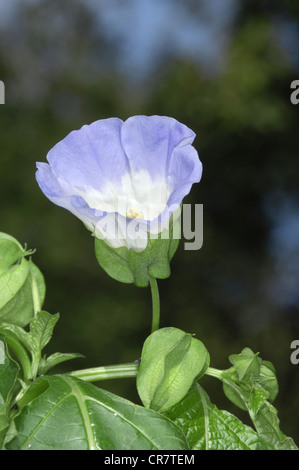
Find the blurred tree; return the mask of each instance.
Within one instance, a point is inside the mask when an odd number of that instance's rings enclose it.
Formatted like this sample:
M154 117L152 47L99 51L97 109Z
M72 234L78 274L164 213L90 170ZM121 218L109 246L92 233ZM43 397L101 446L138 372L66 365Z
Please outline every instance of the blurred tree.
M192 318L193 327L211 342L215 363L224 368L228 354L246 342L277 365L281 382L280 406L285 409L284 420L298 405L294 391L298 385L297 375L289 360L289 345L298 332L298 305L289 309L271 297L269 290L275 263L270 253L269 237L273 228L265 210L268 196L280 190L291 197L298 185L299 164L297 155L298 141L298 112L289 102L290 83L294 78L294 70L276 41L274 23L261 16L245 16L243 21L237 21L228 54L226 65L220 74L207 78L193 61L175 61L164 68L163 74L152 87L153 92L148 101L147 114L159 113L173 116L190 125L198 135L196 141L204 166L203 180L192 192L191 201L204 204L204 247L199 253L181 253L181 258L175 260L179 265L167 296L173 298L168 305L168 319L184 327L184 318ZM292 432L296 433L296 424L287 422ZM189 314L181 317L181 310Z

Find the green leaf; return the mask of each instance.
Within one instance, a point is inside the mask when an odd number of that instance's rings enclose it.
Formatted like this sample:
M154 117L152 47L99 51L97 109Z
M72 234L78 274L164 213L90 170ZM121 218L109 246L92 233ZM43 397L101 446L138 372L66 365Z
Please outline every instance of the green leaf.
M149 238L147 248L141 251L124 247L117 248L113 248L104 240L95 238L95 252L97 260L101 267L113 278L124 283L134 283L139 287L146 287L149 283L149 277L164 279L169 277L171 272L169 263L174 255L179 243L179 239L174 237L174 225L176 228L180 220L176 213L174 222L171 216L169 223L169 228L164 230L155 238Z
M269 394L268 400L273 403L278 393L278 383L275 369L272 363L268 361L262 361L260 368L260 372L259 376L255 379L257 384L264 388Z
M258 385L256 385L252 390L250 394L248 403L250 412L255 416L257 414L268 398L269 394L264 388Z
M159 411L163 411L180 401L187 393L195 379L204 374L209 364L209 355L203 343L183 331L176 328L162 328L150 335L146 340L143 347L141 358L141 362L137 377L137 389L140 397L145 407L154 409Z
M38 370L39 374L46 374L50 370L59 364L69 360L85 357L81 354L77 353L62 353L58 352L51 355L47 357L42 358L40 362L39 368Z
M271 449L276 450L298 450L298 448L295 444L292 439L286 436L281 432L280 427L280 423L277 415L277 411L272 404L265 400L264 399L264 403L257 408L251 407L251 403L249 403L249 412L253 423L258 433L267 443Z
M59 318L59 313L53 315L45 311L41 311L30 321L30 330L27 334L27 341L28 345L34 353L42 350L49 342L52 336L54 328Z
M50 340L52 336L54 328L59 318L59 313L53 315L45 311L39 311L35 317L31 320L29 328L29 332L27 332L22 328L16 325L5 323L0 323L0 330L4 333L10 334L21 342L31 354L42 351L42 350Z
M31 320L28 332L19 326L7 323L0 323L0 332L4 333L17 342L24 346L31 355L32 359L32 363L30 367L27 367L26 363L22 365L26 367L25 375L30 374L30 379L34 379L38 373L41 363L45 365L45 361L41 357L41 352L51 339L55 325L59 318L59 314L52 315L45 311L39 311L35 317ZM21 354L20 360L25 359L23 354Z
M4 336L0 334L0 407L4 405L16 381L19 369L17 363L13 360L11 358L8 351Z
M249 413L254 426L258 433L265 441L270 448L276 450L280 450L287 446L290 449L298 449L292 440L292 439L285 436L279 429L279 421L277 415L277 410L268 402L269 392L256 383L250 387L241 383L237 383L226 378L223 381L223 387L225 394L235 405Z
M251 387L245 384L241 386L237 382L226 377L223 381L223 389L224 393L229 400L236 406L245 411L249 411L248 410L247 402L248 403L251 392Z
M28 351L31 352L31 348L30 341L28 338L28 333L21 327L17 325L12 324L2 322L4 323L0 323L0 332L9 336L15 339L19 342L24 346L25 346Z
M0 449L1 449L8 429L10 424L10 412L13 396L13 390L15 386L16 382L18 376L19 368L16 362L12 360L10 356L6 345L4 336L0 335Z
M105 450L183 450L188 448L184 435L178 426L166 417L151 410L147 410L124 399L81 380L70 376L46 376L40 378L33 384L35 388L41 386L42 393L24 406L20 414L16 417L15 422L18 434L6 447L11 450Z
M278 450L285 449L298 449L292 439L287 437L281 432L276 410L269 401L273 401L277 395L278 387L274 366L268 361L264 361L256 356L249 348L245 348L240 355L234 355L229 357L234 366L221 374L221 379L223 382L223 390L228 399L243 410L247 411L258 434L267 444L270 449Z
M205 391L197 383L184 398L181 402L165 413L167 416L181 427L187 439L189 446L192 450L267 450L268 447L265 441L250 427L243 424L240 420L230 413L219 409L211 403L209 398Z

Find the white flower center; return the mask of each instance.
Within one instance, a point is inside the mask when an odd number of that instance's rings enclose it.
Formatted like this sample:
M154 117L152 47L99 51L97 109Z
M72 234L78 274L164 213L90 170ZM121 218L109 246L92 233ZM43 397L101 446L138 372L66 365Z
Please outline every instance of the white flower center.
M79 191L79 195L83 197L90 207L97 210L107 212L116 212L130 219L137 218L145 220L154 220L165 208L171 192L171 188L167 185L166 180L161 180L153 181L149 173L144 171L129 173L123 176L121 183L108 182L107 186L102 191L89 187Z

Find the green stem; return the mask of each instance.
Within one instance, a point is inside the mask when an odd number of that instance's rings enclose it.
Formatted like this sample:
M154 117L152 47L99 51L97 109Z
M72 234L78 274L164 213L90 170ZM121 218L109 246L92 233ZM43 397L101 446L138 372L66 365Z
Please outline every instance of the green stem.
M40 364L41 355L41 351L36 352L38 353L33 354L32 361L32 379L34 380L36 377L38 373L39 364Z
M160 307L159 294L157 282L155 278L150 277L150 282L152 298L152 324L151 333L152 333L159 329L160 315Z
M225 371L217 369L210 367L208 367L205 373L205 375L211 376L216 378L220 380L223 380L223 372L225 372Z
M106 366L79 370L69 373L69 375L80 378L81 379L90 382L105 380L110 379L132 377L136 377L138 372L139 364L135 362L129 363L116 365Z

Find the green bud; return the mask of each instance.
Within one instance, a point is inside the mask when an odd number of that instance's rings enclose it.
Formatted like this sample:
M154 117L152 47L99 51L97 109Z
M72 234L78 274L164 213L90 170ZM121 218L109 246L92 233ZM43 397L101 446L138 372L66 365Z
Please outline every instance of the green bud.
M159 411L165 411L180 401L187 393L195 380L200 378L205 372L209 365L209 354L202 342L192 336L177 328L170 327L160 329L149 336L146 340L143 347L140 366L137 377L137 389L144 406Z
M45 286L43 276L39 269L31 260L28 260L24 257L32 253L32 251L26 251L15 238L0 232L0 321L3 322L15 324L19 326L26 326L34 315L36 310L40 309L45 296Z

